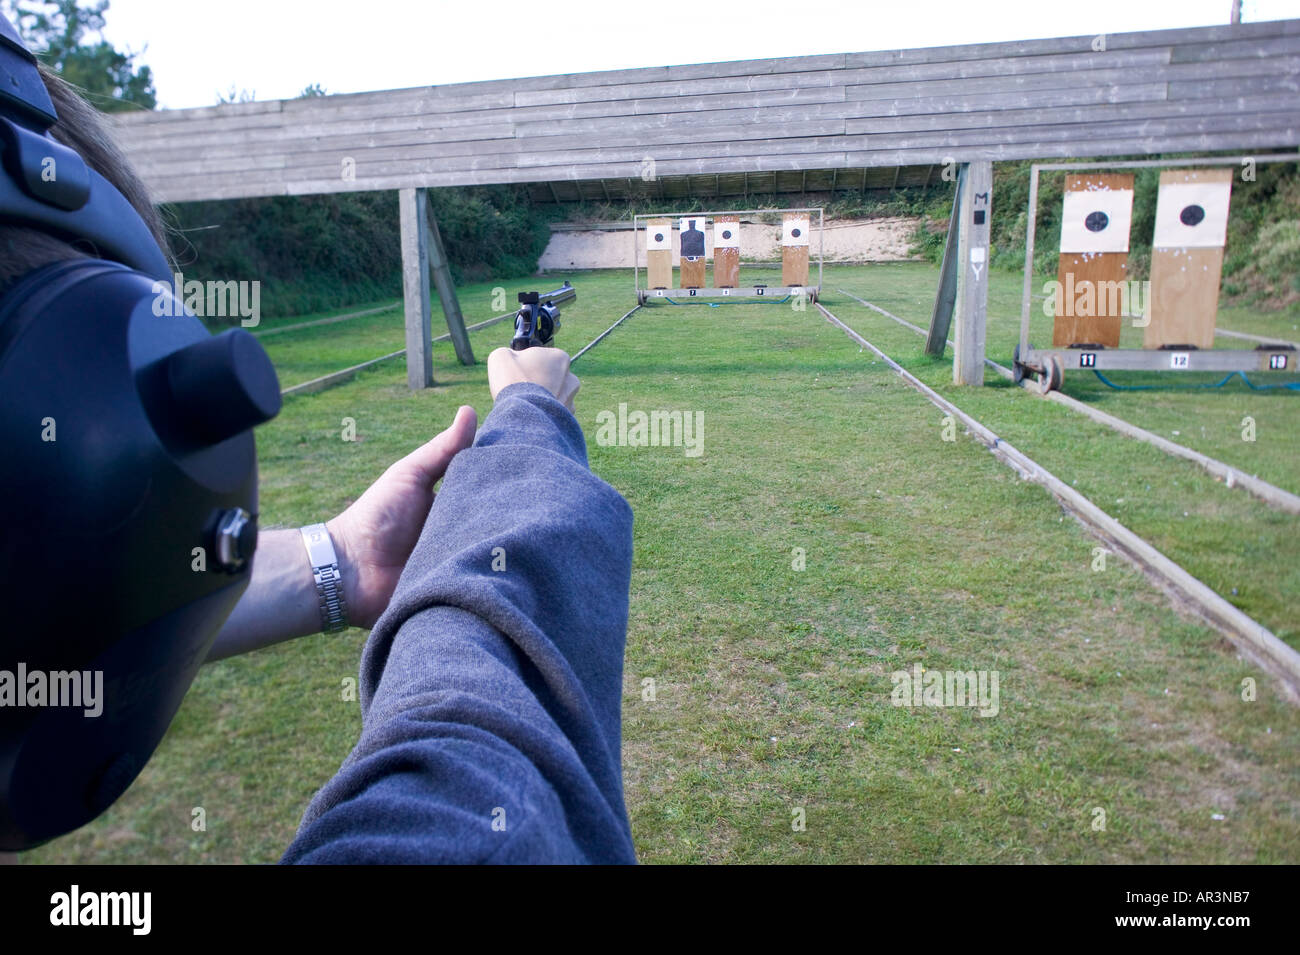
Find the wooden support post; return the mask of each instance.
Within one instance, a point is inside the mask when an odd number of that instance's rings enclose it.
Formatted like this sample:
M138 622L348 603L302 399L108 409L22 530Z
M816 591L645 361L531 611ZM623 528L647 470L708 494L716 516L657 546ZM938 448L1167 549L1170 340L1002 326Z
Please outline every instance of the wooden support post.
M953 375L954 384L983 385L985 351L992 184L992 164L988 160L969 164L960 206L961 223L958 251L959 282Z
M407 188L399 190L399 211L402 255L408 385L413 391L433 386L430 319L430 295L427 208L423 189Z
M942 259L940 279L924 351L933 356L941 357L945 350L957 294L959 272L958 261L958 246L962 228L961 204L963 188L968 176L969 164L962 163L959 167L955 188L953 205Z
M427 193L421 197L425 204L428 234L426 238L430 265L454 349L458 359L464 365L474 365L475 361L471 348L452 278L449 261L446 255L436 220L427 206Z

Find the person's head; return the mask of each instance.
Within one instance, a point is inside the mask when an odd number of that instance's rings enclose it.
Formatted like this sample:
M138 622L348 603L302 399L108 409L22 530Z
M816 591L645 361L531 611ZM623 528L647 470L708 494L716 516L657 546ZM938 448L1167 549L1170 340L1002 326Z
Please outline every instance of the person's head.
M48 136L71 149L128 200L164 253L169 249L163 221L151 200L146 186L133 171L114 139L103 116L55 73L42 64L37 64L40 77L59 118L48 128ZM19 278L38 267L69 259L93 257L94 251L42 230L0 221L0 295Z
M0 641L0 850L23 850L76 828L103 812L133 782L161 739L219 628L247 584L256 533L256 461L251 428L277 413L280 399L274 369L254 338L239 329L214 337L171 296L164 230L143 186L110 138L101 117L66 85L38 66L8 21L0 15L0 357L0 481L8 507L0 543L4 625Z

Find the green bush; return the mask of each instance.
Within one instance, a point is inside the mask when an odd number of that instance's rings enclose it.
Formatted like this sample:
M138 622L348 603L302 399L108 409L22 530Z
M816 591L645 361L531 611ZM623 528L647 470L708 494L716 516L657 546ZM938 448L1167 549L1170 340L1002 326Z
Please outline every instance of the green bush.
M261 308L266 315L295 315L317 312L401 295L401 256L397 191L289 197L276 197L176 204L166 211L173 226L173 249L186 280L261 280ZM487 277L510 278L534 273L549 236L548 217L530 205L521 187L498 186L472 189L429 190L430 200L457 283L479 281Z

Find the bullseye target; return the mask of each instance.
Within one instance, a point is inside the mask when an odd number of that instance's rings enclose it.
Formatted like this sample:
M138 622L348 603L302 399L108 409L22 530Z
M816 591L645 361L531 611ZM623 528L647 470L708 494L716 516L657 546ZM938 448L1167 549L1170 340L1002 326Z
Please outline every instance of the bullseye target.
M1127 252L1129 248L1129 235L1132 215L1133 191L1129 189L1084 189L1064 192L1060 250L1061 254Z
M650 222L645 226L647 250L664 250L671 251L672 246L671 237L671 228L666 223Z
M781 245L787 247L809 246L809 217L805 215L787 215L783 221Z
M673 240L671 219L663 218L648 220L645 227L647 272L648 286L652 289L666 289L672 287L672 258Z
M1158 196L1153 246L1157 248L1216 248L1225 245L1230 200L1231 180L1218 181L1172 182L1161 186Z
M719 216L713 222L713 242L714 252L713 281L715 287L725 289L739 287L740 223L738 216Z

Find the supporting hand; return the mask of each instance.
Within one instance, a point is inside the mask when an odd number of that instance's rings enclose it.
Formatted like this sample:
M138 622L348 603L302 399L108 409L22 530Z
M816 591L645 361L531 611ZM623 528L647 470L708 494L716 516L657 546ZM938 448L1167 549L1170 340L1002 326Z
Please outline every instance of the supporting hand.
M580 380L570 372L570 356L559 348L537 347L516 351L503 347L492 351L488 358L489 389L494 401L500 391L511 384L531 382L546 388L572 412L574 399L580 387Z
M429 442L393 464L353 504L327 524L339 558L349 625L371 628L388 604L401 572L418 539L434 498L433 486L442 477L454 455L473 444L477 419L473 407L461 406L452 424Z

